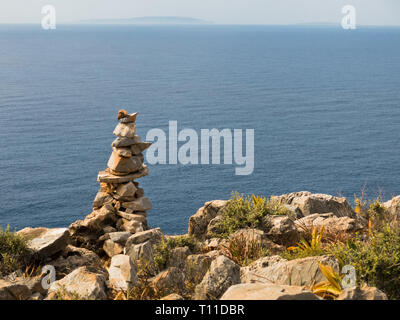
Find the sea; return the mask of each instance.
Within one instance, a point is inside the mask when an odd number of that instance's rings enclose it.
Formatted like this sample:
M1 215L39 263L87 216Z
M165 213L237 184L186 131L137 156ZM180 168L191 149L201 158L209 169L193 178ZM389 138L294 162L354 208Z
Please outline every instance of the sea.
M99 188L96 178L99 171L105 169L110 156L117 111L123 108L131 112L138 112L137 131L144 141L150 129L158 128L168 133L169 121L177 121L178 131L187 128L199 132L203 129L254 129L254 171L248 175L235 175L236 163L206 164L149 164L149 175L138 180L154 206L148 213L149 224L169 234L187 233L188 220L205 202L216 199L228 199L234 190L245 195L258 194L266 197L296 191L306 191L346 196L350 202L364 189L371 199L380 194L386 200L400 193L400 28L372 27L359 27L355 30L344 30L339 26L240 26L218 25L154 26L114 25L58 25L56 30L42 30L40 25L0 25L0 226L19 230L27 226L65 227L90 213L93 200Z

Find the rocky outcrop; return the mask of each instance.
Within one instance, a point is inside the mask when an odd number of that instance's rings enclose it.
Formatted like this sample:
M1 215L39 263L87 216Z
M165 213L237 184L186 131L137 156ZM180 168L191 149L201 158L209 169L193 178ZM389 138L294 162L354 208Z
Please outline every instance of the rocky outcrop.
M334 256L308 257L303 259L287 260L278 256L271 256L262 258L256 261L249 266L241 268L241 283L270 283L283 285L304 286L310 286L314 283L322 282L325 279L319 267L319 263L332 266L335 271L339 273L339 263Z
M189 222L188 234L194 237L202 240L205 239L206 235L207 228L209 224L218 214L222 208L226 206L227 201L219 200L213 200L215 201L206 202L204 206L199 209L196 214L190 217Z
M204 277L201 283L196 287L195 292L194 299L200 300L211 299L219 299L226 290L233 285L240 283L240 267L235 263L231 260L224 256L220 256L212 262L209 270Z
M63 250L67 246L70 239L70 235L68 229L64 228L57 228L53 229L45 228L26 228L19 231L18 234L22 236L27 240L27 244L30 249L42 258L46 258L51 256Z
M302 287L294 286L290 286L271 284L252 284L246 283L244 284L238 284L230 287L223 295L220 300L320 300L320 298L311 292Z
M306 191L297 192L286 194L279 196L274 196L270 198L274 201L277 201L282 204L291 206L293 208L301 212L302 216L307 216L316 213L325 213L332 212L335 216L339 217L344 216L355 217L355 213L348 202L346 198L342 197L337 197L329 195L323 194L313 194Z

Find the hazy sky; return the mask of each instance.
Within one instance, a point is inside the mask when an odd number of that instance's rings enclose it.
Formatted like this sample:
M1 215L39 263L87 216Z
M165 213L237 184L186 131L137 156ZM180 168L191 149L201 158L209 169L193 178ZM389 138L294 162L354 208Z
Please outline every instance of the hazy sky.
M58 23L73 22L88 19L126 18L146 16L181 16L199 18L223 24L286 24L316 22L329 22L340 23L342 15L341 10L342 6L349 4L355 6L357 10L357 23L372 25L400 25L400 0L253 0L0 0L0 23L41 23L41 6L49 4L55 5Z

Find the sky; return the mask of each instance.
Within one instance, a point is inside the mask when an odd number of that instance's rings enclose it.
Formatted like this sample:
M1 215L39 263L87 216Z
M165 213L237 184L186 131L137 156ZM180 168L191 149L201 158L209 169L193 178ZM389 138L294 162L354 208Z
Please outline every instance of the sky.
M342 16L341 10L344 5L353 5L356 9L358 25L400 25L400 0L0 0L0 23L40 23L42 18L41 9L44 5L52 4L55 8L57 16L57 23L72 23L90 19L114 19L151 16L175 16L199 18L219 24L286 24L309 23L340 23Z

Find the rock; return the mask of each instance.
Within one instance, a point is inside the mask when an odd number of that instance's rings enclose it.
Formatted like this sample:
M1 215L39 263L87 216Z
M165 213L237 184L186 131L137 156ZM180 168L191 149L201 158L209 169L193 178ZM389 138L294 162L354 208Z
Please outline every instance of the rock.
M142 197L132 201L128 202L124 202L122 203L122 207L130 209L134 211L145 211L153 209L150 201L147 197Z
M267 238L267 236L262 230L250 228L244 228L236 231L234 234L230 235L229 239L239 239L243 237L247 243L255 242L260 244L263 248L269 249L272 253L276 253L284 250L285 248L284 247L273 242ZM219 247L223 246L227 246L228 245L223 243L228 241L223 240L219 242Z
M383 203L383 205L387 211L390 216L395 217L398 219L400 218L400 195L395 197L394 197L390 200L386 202Z
M145 150L149 148L152 144L151 142L141 142L131 145L131 151L133 155L139 155Z
M178 294L174 293L170 294L160 299L161 300L184 300L184 298Z
M121 219L117 222L117 226L120 231L124 231L132 233L132 234L144 231L145 230L145 226L143 225L147 225L147 222L143 216L140 216L141 220L145 220L141 222L136 220L131 220Z
M295 222L296 227L299 232L303 236L310 233L314 227L319 230L324 226L324 236L335 237L351 236L360 231L364 228L363 224L358 220L348 217L337 217L332 214L334 213L328 213L324 214L313 214L297 220ZM329 240L335 240L334 238Z
M159 273L154 279L152 283L158 290L163 291L175 291L182 292L185 288L185 277L183 271L175 267L171 267L166 270Z
M137 113L127 114L127 113L123 115L123 116L120 121L122 123L132 123L136 121L136 118L138 114L138 112L135 112Z
M206 202L204 206L199 209L196 214L190 217L189 222L188 234L200 240L204 240L206 236L207 228L211 220L217 216L221 209L225 207L228 201L218 200L213 200L215 201Z
M126 211L125 212L121 211L118 211L117 214L118 215L123 218L130 221L132 220L143 221L137 216L140 216L144 218L147 216L147 213L142 211L134 211L130 209L126 209ZM129 211L131 212L128 212Z
M27 299L30 300L43 300L44 297L38 292L37 292L33 294Z
M332 266L335 271L339 272L339 263L334 256L329 256L309 257L287 261L279 256L263 257L250 265L241 269L241 283L271 283L284 285L305 286L311 286L314 282L317 283L326 280L319 267L319 262Z
M296 244L300 240L299 233L293 221L289 217L285 216L281 216L267 215L262 220L262 228L266 233L266 237L267 237L274 242L286 246L290 246Z
M205 254L197 254L193 255L189 255L186 259L184 270L185 270L186 278L190 281L196 283L200 283L209 269L212 261L212 258L211 258Z
M104 242L103 247L104 252L110 257L121 254L122 253L124 249L123 245L116 243L109 239Z
M388 300L386 294L379 290L375 287L367 287L363 288L355 287L356 288L352 288L343 290L336 300Z
M136 135L132 138L122 137L117 137L112 143L112 147L118 148L123 147L129 147L132 145L142 142L140 136Z
M59 257L55 260L48 263L55 267L57 274L64 276L70 273L74 270L82 266L87 266L99 269L103 269L101 261L97 254L90 250L84 248L80 248L69 245L64 249Z
M185 267L186 259L190 254L191 253L189 247L185 246L187 247L179 247L175 248L172 250L170 258L168 262L167 267L174 267L182 269Z
M136 273L135 267L130 257L126 255L120 255L122 254L113 256L111 262L109 270L109 280L110 284L114 289L119 290L127 291L131 289L133 285L135 285L138 279Z
M162 232L160 228L154 228L156 229L145 230L147 231L139 232L134 234L129 237L126 243L126 248L129 248L130 246L140 244L150 240L153 244L155 244L161 241L163 237L163 236Z
M133 201L135 198L135 194L137 190L137 189L133 183L134 182L127 182L129 183L119 185L116 190L114 196L118 201Z
M355 217L355 213L348 202L346 198L342 197L335 197L330 195L322 194L312 194L306 191L301 191L303 192L298 192L286 194L279 196L275 196L271 197L271 200L280 202L282 204L287 204L298 208L304 216L307 216L316 213L326 213L331 212L337 217L344 216Z
M109 194L105 192L101 191L99 191L96 195L95 199L93 203L93 207L94 209L98 209L102 207L103 205L107 203L111 203L113 201L113 197Z
M122 176L114 175L111 173L107 171L100 171L98 175L98 182L110 183L115 184L119 184L128 182L133 181L140 178L148 175L149 170L147 166L143 165L141 169L134 173L127 175Z
M125 249L125 254L129 256L132 260L136 267L140 267L142 265L146 265L154 260L154 251L153 244L150 240L146 241L146 242L135 245L127 246Z
M113 134L119 137L133 138L135 137L136 129L136 125L133 123L118 123L118 124L115 129L114 128Z
M61 292L73 296L78 295L80 298L94 300L103 300L107 298L105 291L105 283L106 279L104 275L96 272L85 266L83 266L75 270L60 280L56 281L52 283L49 289L49 294Z
M122 157L129 158L133 156L134 154L132 152L131 147L125 147L117 148L113 147L113 151L117 153L118 155Z
M107 234L109 235L109 239L114 242L120 244L124 246L129 237L133 235L132 234L131 232L114 232Z
M67 228L56 228L52 229L44 228L24 228L17 233L22 236L27 240L27 244L29 248L35 252L41 257L49 257L57 253L62 250L67 246L70 239L70 234Z
M240 267L231 260L224 256L220 256L212 262L209 270L204 277L200 284L196 286L194 297L194 299L199 300L215 299L219 299L226 290L233 285L240 283Z
M255 284L251 283L246 283L244 284L238 284L230 287L224 294L221 298L221 300L320 300L320 298L311 292L302 287L296 286L290 286L271 284L263 284L259 283Z
M114 150L111 155L107 165L109 169L111 169L114 173L123 174L128 174L133 173L141 169L141 168L143 164L142 160L138 157L134 156L136 157L127 158L119 156Z
M219 224L223 217L221 216L223 215L218 215L210 221L207 227L207 237L210 238L217 235L221 233L221 231L219 225Z
M24 282L25 281L18 280L20 281L13 281L13 282L0 279L0 300L23 300L27 299L31 296L32 292Z
M106 233L118 232L117 231L117 229L111 226L106 226L103 228L103 232Z

